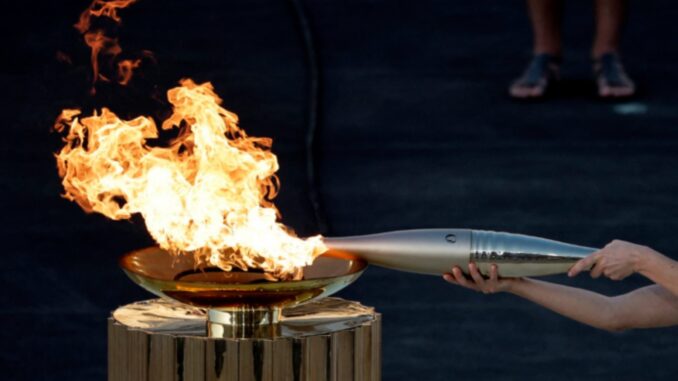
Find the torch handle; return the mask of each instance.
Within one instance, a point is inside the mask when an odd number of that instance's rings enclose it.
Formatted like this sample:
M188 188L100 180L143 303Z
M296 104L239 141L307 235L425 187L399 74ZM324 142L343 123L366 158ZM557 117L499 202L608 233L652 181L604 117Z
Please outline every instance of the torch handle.
M548 275L567 272L574 263L592 253L596 249L525 235L488 231L465 229L420 229L398 231L351 237L325 238L325 243L330 249L348 252L362 258L375 265L402 271L438 275L448 272L455 265L466 271L468 262L475 262L483 274L488 275L491 264L497 264L500 276L508 277Z

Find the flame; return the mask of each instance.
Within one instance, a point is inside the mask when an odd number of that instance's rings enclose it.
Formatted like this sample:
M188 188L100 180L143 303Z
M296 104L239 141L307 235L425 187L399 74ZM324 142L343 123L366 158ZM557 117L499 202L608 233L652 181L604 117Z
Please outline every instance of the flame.
M100 55L107 55L116 58L122 51L117 38L108 37L103 29L92 29L92 18L99 18L104 17L113 20L116 24L120 24L121 20L118 11L136 2L136 0L94 0L85 11L82 12L78 21L74 26L84 37L84 41L90 48L91 52L90 57L93 75L92 82L93 87L97 81L101 80L107 82L111 80L102 74L101 74L99 61ZM127 84L132 76L133 69L137 68L141 62L140 60L123 60L118 63L118 82L123 85ZM94 86L91 93L95 92Z
M78 21L74 26L78 30L83 34L87 32L91 25L91 17L106 17L111 19L117 23L121 23L121 19L117 11L126 7L136 2L136 0L94 0L86 10L82 12Z
M179 86L168 91L168 99L173 107L173 114L161 124L163 130L179 128L179 136L167 146L151 146L148 141L158 137L159 132L153 119L142 116L128 121L122 120L106 107L92 116L80 118L80 110L63 110L54 128L68 131L63 149L56 155L59 174L62 178L66 198L76 202L87 212L97 212L115 220L127 219L139 212L143 217L148 231L161 247L175 253L193 253L202 263L207 262L229 272L234 266L242 269L259 268L281 279L300 278L302 268L327 249L319 236L302 240L277 221L279 214L271 201L280 187L275 173L278 168L277 157L270 151L271 139L250 137L237 126L238 117L220 106L221 102L210 83L197 84L186 78Z
M122 85L127 85L131 79L133 74L133 70L139 67L141 63L141 59L130 60L132 59L126 59L118 62L118 82Z
M64 63L70 65L72 64L72 60L70 56L67 54L63 52L58 50L57 52L56 50L56 60L59 62Z
M99 55L103 53L110 55L117 56L122 51L116 39L108 37L101 31L85 33L85 42L91 49L91 58L90 56L93 72L93 83L97 82L98 80L109 81L109 79L101 74L99 68Z

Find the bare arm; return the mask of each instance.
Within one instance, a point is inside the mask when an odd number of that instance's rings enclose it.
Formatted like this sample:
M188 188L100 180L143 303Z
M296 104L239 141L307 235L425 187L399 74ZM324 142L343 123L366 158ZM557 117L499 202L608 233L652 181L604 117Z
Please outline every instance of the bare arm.
M562 315L585 324L610 331L638 328L664 327L678 324L678 296L658 285L651 285L620 296L610 297L586 290L527 278L523 279L498 279L496 266L492 267L489 279L483 279L474 263L468 265L472 280L466 279L458 267L453 268L451 273L444 275L448 282L486 293L501 292L509 292L524 298Z
M671 259L648 247L618 240L614 240L600 250L581 260L573 266L569 272L569 276L575 276L585 269L592 266L591 277L596 278L602 275L614 280L621 280L635 272L639 273L672 293L678 297L678 262Z
M655 254L645 256L645 258L639 262L638 272L669 291L675 296L678 297L678 262L658 253L652 249L648 249L655 253Z
M661 286L653 285L641 288L626 294L610 297L586 290L532 279L524 279L513 284L508 291L538 304L564 316L593 327L610 331L617 331L635 328L651 328L678 325L678 298Z

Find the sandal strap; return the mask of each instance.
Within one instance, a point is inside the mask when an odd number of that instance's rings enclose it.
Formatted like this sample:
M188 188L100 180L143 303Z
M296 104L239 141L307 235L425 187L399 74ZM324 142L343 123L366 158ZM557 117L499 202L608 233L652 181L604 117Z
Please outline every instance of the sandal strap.
M553 74L553 71L558 69L556 67L562 62L561 58L551 54L545 53L535 54L523 75L520 81L524 84L530 86L536 86L546 77Z
M604 80L609 86L627 86L631 81L627 75L620 60L618 55L614 53L605 53L595 60L595 72L597 77Z

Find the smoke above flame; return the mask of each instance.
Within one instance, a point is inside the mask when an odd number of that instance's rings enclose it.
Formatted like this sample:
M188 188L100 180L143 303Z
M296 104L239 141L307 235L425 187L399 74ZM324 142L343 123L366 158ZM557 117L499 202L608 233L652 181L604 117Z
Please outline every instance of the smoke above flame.
M237 126L238 116L220 106L221 101L210 83L197 84L186 78L179 86L168 91L168 99L173 107L173 114L160 125L163 130L180 128L179 136L166 147L151 147L147 141L158 138L159 131L153 119L141 116L129 121L122 120L105 107L99 114L81 118L79 110L64 110L57 121L56 130L68 130L63 148L56 156L59 174L62 178L66 198L76 202L87 212L97 212L115 220L127 219L137 212L141 214L151 235L162 248L178 253L192 253L202 260L228 271L234 266L242 269L259 268L278 278L300 278L302 267L311 263L315 257L326 250L319 236L303 240L294 236L285 226L278 222L278 212L270 200L277 194L277 157L270 151L271 139L251 137Z

